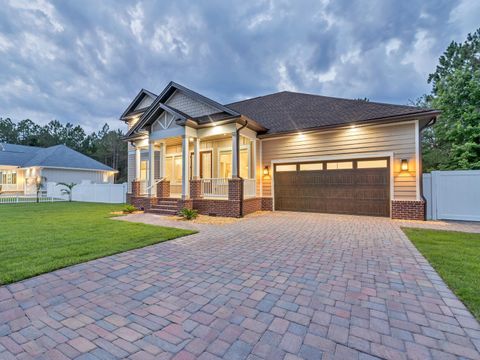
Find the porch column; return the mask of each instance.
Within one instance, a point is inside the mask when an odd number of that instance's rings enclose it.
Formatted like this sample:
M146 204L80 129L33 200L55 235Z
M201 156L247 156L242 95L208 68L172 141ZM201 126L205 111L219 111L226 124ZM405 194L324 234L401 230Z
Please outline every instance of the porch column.
M238 135L236 131L232 132L232 178L238 178L239 176L239 140Z
M155 166L154 162L154 145L153 141L149 141L149 164L148 168L149 172L148 177L148 185L149 189L148 193L149 197L151 197L155 196L155 188L154 183L155 179L154 178L154 170Z
M160 143L160 158L161 156L160 163L160 178L165 178L166 174L166 146L164 142Z
M141 166L140 168L141 158L141 151L139 147L137 145L135 148L135 180L140 180L140 172Z
M184 135L182 137L182 199L185 199L184 200L189 198L189 140L188 136Z
M200 179L200 139L195 137L194 142L194 154L193 173L193 179Z

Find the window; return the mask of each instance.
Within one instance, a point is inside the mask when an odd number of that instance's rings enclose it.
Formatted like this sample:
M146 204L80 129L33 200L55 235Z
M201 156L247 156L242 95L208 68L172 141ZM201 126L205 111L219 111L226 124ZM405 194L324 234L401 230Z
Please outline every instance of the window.
M353 167L353 163L350 161L346 161L342 162L328 162L327 165L327 170L335 170L348 169L352 169Z
M181 183L182 177L182 156L180 155L175 155L166 157L165 170L166 173L165 176L172 184L176 184Z
M357 168L361 169L376 168L387 168L387 160L383 159L385 160L366 160L358 161L357 164Z
M222 178L232 178L232 150L222 150L219 154L219 176ZM240 177L245 178L245 179L249 178L249 152L247 148L240 149L240 169L239 173Z
M212 178L212 152L210 151L200 152L200 174L201 178Z
M286 165L278 165L276 166L276 170L277 172L281 172L296 171L296 164L290 164Z
M0 172L0 184L13 184L13 185L17 184L17 173L14 171L4 171Z
M308 163L306 164L300 164L300 171L310 171L323 170L323 164L321 163Z

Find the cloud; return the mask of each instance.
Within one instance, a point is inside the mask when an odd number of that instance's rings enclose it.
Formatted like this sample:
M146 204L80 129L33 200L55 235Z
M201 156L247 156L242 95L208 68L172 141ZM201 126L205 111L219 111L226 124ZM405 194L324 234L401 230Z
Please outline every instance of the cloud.
M477 22L478 2L463 0L457 3L446 0L432 0L405 2L374 0L366 2L315 0L268 0L256 2L238 1L215 1L193 2L186 0L169 1L85 0L81 1L13 0L3 5L0 18L0 117L12 116L17 120L27 117L43 122L53 119L78 123L90 129L97 129L106 121L113 127L124 127L117 118L141 87L159 93L169 81L173 80L224 103L282 90L298 91L343 97L360 98L404 104L430 90L425 78L433 70L439 57L451 40L462 41L467 31Z

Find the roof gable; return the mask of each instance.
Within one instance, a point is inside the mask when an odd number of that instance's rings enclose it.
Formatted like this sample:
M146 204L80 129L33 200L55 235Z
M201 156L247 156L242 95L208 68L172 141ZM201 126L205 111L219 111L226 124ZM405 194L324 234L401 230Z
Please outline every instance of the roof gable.
M217 102L174 82L170 82L167 86L150 106L142 115L138 123L127 132L127 137L140 130L145 126L150 124L160 115L162 111L166 111L170 110L178 114L182 114L185 120L212 114L220 112L224 112L232 116L236 116L240 115L236 111L225 106Z
M59 145L43 148L10 144L3 144L2 148L0 148L0 165L5 165L21 167L30 167L34 166L43 167L52 167L106 171L115 171L114 169L72 149L64 145Z
M157 95L145 89L141 89L134 99L132 101L125 110L120 117L120 119L123 119L133 112L137 113L140 109L146 110L153 102L156 99Z

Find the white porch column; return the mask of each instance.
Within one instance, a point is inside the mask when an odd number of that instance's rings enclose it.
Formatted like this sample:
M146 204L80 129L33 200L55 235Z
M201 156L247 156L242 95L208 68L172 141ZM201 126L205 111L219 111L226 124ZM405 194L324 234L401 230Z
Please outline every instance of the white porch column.
M189 197L189 139L187 135L183 135L182 138L182 199L188 199Z
M160 178L165 178L166 174L166 146L164 142L163 141L160 145L160 158L161 156L159 167L160 165Z
M136 145L135 152L135 178L134 180L138 181L140 180L141 158L141 151L139 147L137 146Z
M238 164L239 154L238 155L239 148L237 132L235 131L233 132L232 133L232 178L238 178L239 174Z
M154 174L154 170L155 166L154 161L154 145L153 141L149 141L149 154L148 171L149 169L148 178L148 185L149 189L148 193L149 197L151 197L155 196L154 181L155 183Z
M198 137L194 139L194 155L193 174L193 178L196 179L200 179L200 140Z

